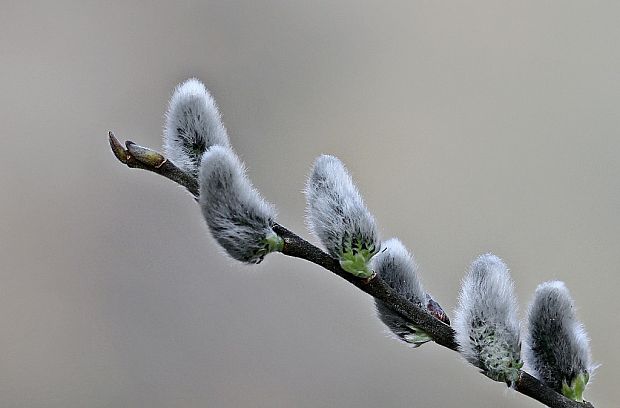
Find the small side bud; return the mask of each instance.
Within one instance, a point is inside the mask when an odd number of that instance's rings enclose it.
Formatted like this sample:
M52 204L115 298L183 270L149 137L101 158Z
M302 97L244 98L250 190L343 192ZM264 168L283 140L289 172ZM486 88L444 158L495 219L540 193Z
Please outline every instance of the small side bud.
M255 264L260 263L268 252L282 251L283 241L272 229L276 213L274 207L263 199L247 178L245 168L237 156L230 148L221 146L212 146L202 157L199 177L200 191L199 202L204 217L212 235L231 257L242 262Z
M417 265L411 255L399 239L393 238L382 243L382 250L372 258L371 265L375 272L396 292L418 306L426 308L427 296L417 275ZM390 309L383 301L375 299L376 308L380 319L397 338L416 347L432 339L428 334L418 328Z
M197 177L203 153L212 145L229 146L229 140L218 109L214 100L205 87L199 80L192 78L177 86L170 101L166 116L164 135L164 150L167 157L176 165L193 176Z
M519 371L523 364L520 357L519 322L517 316L517 304L512 283L507 266L497 257L491 254L481 256L473 262L468 273L463 282L459 298L455 321L456 340L459 344L459 351L469 362L480 368L485 375L494 380L505 382L511 386L518 379Z
M128 140L126 143L127 152L137 160L142 163L146 165L150 168L159 168L165 163L167 159L158 152L152 150L138 145Z
M329 254L339 260L342 268L346 271L358 277L366 278L371 277L373 273L368 264L370 260L380 249L380 243L374 218L366 208L362 198L342 163L335 156L323 155L315 160L311 173L306 185L305 191L307 203L307 222L310 229L320 240Z
M528 320L528 333L526 339L525 355L528 366L532 369L535 376L552 388L569 398L579 402L583 401L582 395L592 373L595 368L592 363L588 337L582 325L576 318L574 303L564 283L559 281L544 282L536 288L533 300L529 307Z
M426 297L427 303L426 308L429 313L434 317L442 322L447 325L450 325L450 320L447 315L438 302L435 301L429 293L426 293Z

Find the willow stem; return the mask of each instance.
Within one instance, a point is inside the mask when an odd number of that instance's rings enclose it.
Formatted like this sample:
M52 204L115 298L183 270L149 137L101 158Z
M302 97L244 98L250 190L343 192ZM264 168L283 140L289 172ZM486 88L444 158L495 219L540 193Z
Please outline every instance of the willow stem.
M455 339L455 331L448 325L435 318L425 310L397 293L377 275L367 278L358 278L342 269L338 261L320 249L279 224L273 224L273 230L285 241L281 254L306 260L324 268L344 279L371 296L382 301L391 309L431 336L434 342L453 351L458 351L458 344ZM199 195L198 180L180 169L160 153L128 141L123 146L110 131L108 135L112 151L120 162L131 168L137 168L153 172L169 179L186 188L196 200ZM551 408L594 408L590 402L580 403L569 399L549 387L525 371L520 371L518 379L514 385L515 391L528 396Z

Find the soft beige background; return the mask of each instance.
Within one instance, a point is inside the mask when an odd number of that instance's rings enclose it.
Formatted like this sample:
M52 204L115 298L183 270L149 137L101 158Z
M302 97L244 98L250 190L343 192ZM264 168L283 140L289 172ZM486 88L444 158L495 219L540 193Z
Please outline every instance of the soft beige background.
M240 1L164 3L72 1L23 2L4 0L0 3L0 118L2 126L0 224L0 407L344 407L538 407L537 403L481 376L453 353L431 344L414 351L386 337L370 298L325 271L303 261L272 255L260 267L245 267L224 258L209 235L194 202L179 188L158 176L122 167L108 150L106 131L158 149L166 103L175 84L193 75L205 81L219 102L234 146L246 162L256 185L279 209L281 222L304 235L302 186L313 158L322 152L338 155L346 162L380 225L384 237L399 236L416 253L426 286L452 315L460 280L469 262L478 254L492 250L510 264L523 310L539 281L564 279L578 302L580 316L591 335L594 358L603 364L586 396L600 407L618 406L619 325L620 150L620 3L614 1L498 2Z

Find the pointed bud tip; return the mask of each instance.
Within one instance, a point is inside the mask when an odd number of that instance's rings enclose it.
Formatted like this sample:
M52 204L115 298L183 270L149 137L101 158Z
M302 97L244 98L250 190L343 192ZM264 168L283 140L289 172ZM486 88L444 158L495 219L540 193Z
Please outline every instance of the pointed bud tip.
M112 131L108 131L108 137L110 146L116 158L122 163L126 164L128 160L127 156L127 152L123 146L120 142L114 135Z

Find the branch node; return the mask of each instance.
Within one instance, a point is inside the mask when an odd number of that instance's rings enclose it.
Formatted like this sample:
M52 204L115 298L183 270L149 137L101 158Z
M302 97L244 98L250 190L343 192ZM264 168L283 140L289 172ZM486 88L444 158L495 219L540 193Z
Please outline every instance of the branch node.
M369 284L372 280L376 278L377 274L373 271L371 276L368 277L363 279L360 281L361 285L365 285Z

